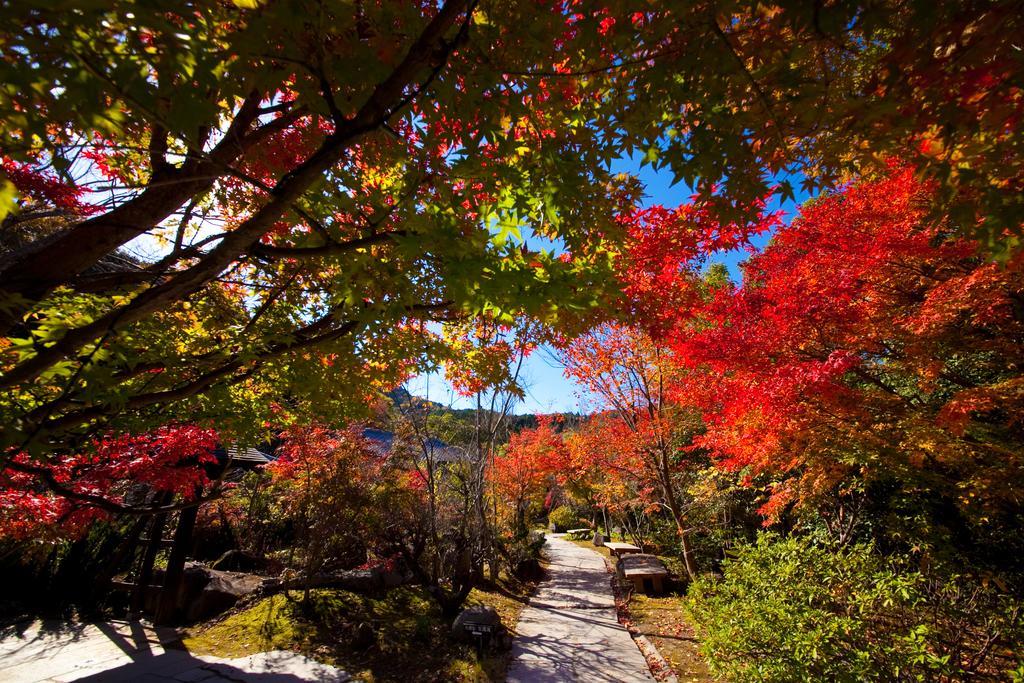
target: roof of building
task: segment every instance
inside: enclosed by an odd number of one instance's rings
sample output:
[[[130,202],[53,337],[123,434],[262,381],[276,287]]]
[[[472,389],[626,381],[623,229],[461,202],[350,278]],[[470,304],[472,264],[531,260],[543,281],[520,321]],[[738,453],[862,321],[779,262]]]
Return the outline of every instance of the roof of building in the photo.
[[[271,456],[255,448],[247,448],[236,446],[230,446],[225,450],[232,461],[259,464],[266,464],[274,460]]]
[[[257,468],[274,461],[274,456],[252,447],[243,447],[236,445],[219,446],[213,451],[219,462],[226,463],[232,470]]]
[[[425,443],[425,447],[430,450],[436,462],[454,462],[465,461],[469,459],[468,455],[463,451],[433,437],[429,437]],[[394,447],[395,434],[389,431],[373,428],[365,428],[362,435],[382,452],[387,453]]]

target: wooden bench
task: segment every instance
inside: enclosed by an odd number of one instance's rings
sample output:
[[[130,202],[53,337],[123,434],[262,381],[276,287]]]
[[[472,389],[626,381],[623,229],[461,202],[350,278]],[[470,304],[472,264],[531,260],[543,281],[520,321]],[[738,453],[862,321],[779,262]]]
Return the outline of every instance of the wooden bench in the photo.
[[[642,552],[640,548],[630,543],[614,542],[605,542],[604,545],[610,552],[613,557],[619,557],[625,554],[638,553]]]
[[[649,594],[659,594],[664,592],[664,581],[669,577],[669,572],[663,563],[656,556],[648,554],[633,554],[619,559],[616,566],[616,572],[619,578],[631,582],[634,591]]]
[[[575,540],[582,540],[586,538],[592,534],[592,530],[588,528],[581,528],[577,529],[570,529],[566,532],[569,537]]]

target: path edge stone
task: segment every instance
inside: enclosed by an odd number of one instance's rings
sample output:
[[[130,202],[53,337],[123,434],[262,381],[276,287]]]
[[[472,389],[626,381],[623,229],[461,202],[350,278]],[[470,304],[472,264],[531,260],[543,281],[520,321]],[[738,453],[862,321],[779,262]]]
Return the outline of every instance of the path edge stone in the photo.
[[[604,557],[606,570],[610,575],[610,581],[614,597],[616,617],[620,623],[625,627],[647,663],[651,674],[659,683],[679,683],[679,679],[668,662],[653,643],[645,636],[636,630],[622,612],[625,597],[616,579],[614,567],[609,558]],[[656,672],[654,665],[659,666]]]
[[[660,683],[679,683],[679,679],[674,672],[671,666],[652,642],[645,636],[635,631],[632,627],[627,627],[627,629],[647,661],[652,674]],[[653,660],[660,668],[661,676],[659,676],[651,665]]]

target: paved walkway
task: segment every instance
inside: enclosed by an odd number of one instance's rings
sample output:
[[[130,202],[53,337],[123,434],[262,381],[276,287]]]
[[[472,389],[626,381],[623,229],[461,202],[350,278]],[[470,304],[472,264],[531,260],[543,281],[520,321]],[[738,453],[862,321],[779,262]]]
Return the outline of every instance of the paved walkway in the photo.
[[[138,682],[143,683],[179,683],[186,682],[221,683],[270,683],[343,682],[352,680],[345,672],[291,652],[273,651],[235,659],[193,656],[183,650],[170,647],[178,638],[171,629],[154,629],[140,622],[106,622],[94,624],[36,622],[0,629],[0,680],[4,683],[61,683],[71,681],[94,683]]]
[[[654,683],[647,663],[625,628],[617,622],[610,580],[602,555],[559,538],[548,535],[545,553],[550,562],[548,569],[549,576],[520,618],[512,651],[513,661],[507,677],[507,683],[559,683],[577,681],[591,683]]]

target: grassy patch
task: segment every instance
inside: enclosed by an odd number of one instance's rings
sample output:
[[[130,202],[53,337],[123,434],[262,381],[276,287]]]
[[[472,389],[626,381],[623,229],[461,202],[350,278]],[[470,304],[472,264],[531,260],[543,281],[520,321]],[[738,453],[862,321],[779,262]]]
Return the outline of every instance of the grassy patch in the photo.
[[[454,641],[450,634],[450,622],[444,619],[425,591],[418,587],[401,587],[378,597],[334,589],[314,591],[307,606],[298,601],[299,594],[271,596],[217,621],[193,628],[184,640],[185,647],[193,653],[235,657],[273,649],[297,651],[322,662],[337,666],[366,681],[503,681],[509,652],[498,650],[478,658],[474,648]],[[473,589],[466,605],[485,604],[497,609],[506,625],[513,629],[531,588],[528,584],[503,582],[492,589]]]
[[[647,637],[671,666],[681,683],[708,683],[716,680],[709,672],[706,664],[698,651],[698,645],[692,628],[687,621],[683,596],[671,595],[653,597],[641,594],[633,594],[629,604],[629,613],[633,629]]]

